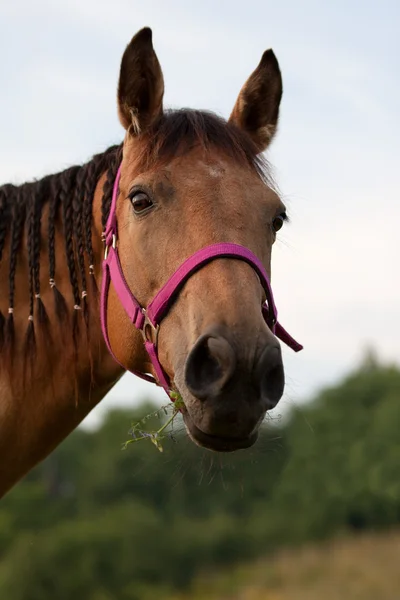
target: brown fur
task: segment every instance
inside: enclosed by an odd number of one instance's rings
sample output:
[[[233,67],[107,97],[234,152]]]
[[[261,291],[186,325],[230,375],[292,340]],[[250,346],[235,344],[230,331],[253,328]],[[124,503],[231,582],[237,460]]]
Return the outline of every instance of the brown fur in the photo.
[[[260,153],[268,146],[276,132],[279,114],[279,108],[282,95],[282,80],[278,62],[272,50],[265,51],[257,68],[243,86],[229,120],[248,133],[256,145]]]
[[[281,88],[279,68],[272,54],[266,53],[256,71],[242,90],[229,123],[206,113],[186,111],[165,114],[162,109],[163,83],[162,72],[152,46],[150,29],[138,33],[127,48],[122,61],[118,93],[119,117],[127,131],[123,147],[123,165],[118,206],[119,250],[126,280],[135,295],[144,307],[186,257],[203,246],[220,241],[235,242],[249,247],[270,271],[271,250],[274,239],[271,222],[285,208],[269,182],[268,172],[257,153],[267,147],[277,123]],[[79,215],[75,241],[71,238],[69,214],[80,210],[80,200],[84,203],[84,214],[89,215],[87,193],[83,200],[70,189],[74,201],[63,204],[64,222],[59,218],[62,210],[54,206],[54,193],[42,209],[40,226],[32,219],[37,232],[36,246],[32,247],[30,264],[24,251],[28,240],[23,238],[16,268],[15,292],[13,372],[2,367],[0,375],[0,494],[4,493],[39,461],[49,454],[80,422],[111,388],[123,372],[108,354],[101,334],[96,293],[101,284],[102,232],[109,209],[111,188],[120,157],[116,149],[110,159],[105,160],[92,197],[92,229],[84,231],[88,218]],[[274,338],[261,317],[260,305],[262,294],[258,279],[247,264],[233,260],[216,260],[193,276],[183,288],[175,305],[161,325],[159,341],[159,359],[186,402],[185,418],[213,435],[242,435],[245,427],[258,427],[260,417],[255,415],[251,398],[238,406],[234,403],[227,409],[211,405],[207,410],[186,389],[184,373],[185,359],[198,338],[208,327],[216,325],[229,331],[242,365],[252,368],[261,349]],[[111,287],[108,302],[108,324],[111,343],[116,356],[127,368],[145,372],[153,372],[144,349],[141,334],[134,329]],[[47,351],[36,309],[34,324],[37,354],[28,385],[24,386],[21,374],[24,369],[24,336],[30,311],[29,282],[35,293],[39,288],[52,341],[51,352]],[[134,216],[128,194],[137,185],[146,190],[155,202],[155,209],[146,216]],[[53,271],[56,256],[57,291],[75,320],[75,347],[65,335],[65,327],[71,328],[47,280]],[[10,252],[9,234],[0,265],[0,311],[7,316],[9,300],[6,285]],[[90,332],[88,336],[81,311],[72,311],[83,285],[87,288],[87,299],[91,312],[87,322]],[[89,264],[93,264],[96,286],[87,286]],[[40,269],[32,269],[35,257],[40,256]],[[81,239],[84,234],[86,242],[83,261]],[[79,181],[79,171],[72,176]]]

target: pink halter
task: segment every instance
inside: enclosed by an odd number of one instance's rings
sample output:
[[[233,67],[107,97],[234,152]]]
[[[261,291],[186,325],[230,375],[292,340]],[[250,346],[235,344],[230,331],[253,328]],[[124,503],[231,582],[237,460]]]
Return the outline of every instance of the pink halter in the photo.
[[[156,379],[150,375],[138,372],[131,371],[136,375],[146,380],[162,386],[169,395],[171,388],[170,381],[159,361],[157,350],[158,333],[161,321],[165,317],[177,295],[184,284],[194,273],[213,260],[220,258],[229,258],[238,259],[246,262],[256,271],[267,297],[267,301],[262,307],[262,313],[267,324],[274,334],[296,352],[300,351],[303,347],[291,337],[277,321],[277,312],[268,276],[261,262],[247,247],[230,243],[218,243],[202,248],[187,259],[176,271],[148,305],[146,309],[141,306],[131,291],[125,280],[119,257],[117,245],[118,237],[116,213],[116,209],[121,171],[121,165],[118,170],[114,185],[111,206],[104,234],[105,246],[101,292],[100,311],[102,332],[109,351],[116,361],[123,366],[113,352],[109,339],[107,323],[107,304],[109,287],[112,280],[115,291],[121,303],[134,326],[142,333],[146,350],[152,362],[156,375]]]

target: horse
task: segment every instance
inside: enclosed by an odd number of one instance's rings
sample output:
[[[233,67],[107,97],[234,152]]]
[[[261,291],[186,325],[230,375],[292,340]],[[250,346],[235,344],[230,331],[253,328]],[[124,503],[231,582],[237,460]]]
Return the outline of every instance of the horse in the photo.
[[[271,250],[278,231],[287,219],[286,208],[276,191],[264,153],[276,133],[283,86],[280,68],[272,49],[263,53],[260,63],[241,89],[228,121],[210,112],[191,109],[168,110],[163,107],[164,82],[161,67],[153,47],[152,30],[146,27],[133,36],[121,59],[117,96],[119,119],[125,131],[123,142],[93,157],[88,163],[18,186],[7,184],[0,186],[0,496],[4,494],[70,434],[128,370],[164,386],[171,398],[178,393],[182,401],[181,411],[188,435],[199,445],[215,451],[228,452],[252,446],[266,412],[276,406],[284,391],[284,372],[278,336],[296,350],[301,349],[277,322],[270,283]]]

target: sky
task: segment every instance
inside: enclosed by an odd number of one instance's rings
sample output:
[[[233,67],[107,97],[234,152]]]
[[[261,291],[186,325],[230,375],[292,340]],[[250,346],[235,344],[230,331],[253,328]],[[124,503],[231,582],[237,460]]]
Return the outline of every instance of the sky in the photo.
[[[242,84],[256,67],[264,50],[272,46],[280,62],[284,86],[279,132],[267,154],[292,221],[283,231],[273,251],[272,282],[282,324],[305,346],[299,355],[283,347],[288,387],[277,411],[297,406],[350,371],[360,361],[367,347],[374,347],[382,360],[400,362],[400,166],[400,91],[399,68],[400,44],[400,6],[397,2],[289,0],[272,1],[180,0],[84,0],[0,0],[0,183],[18,183],[81,163],[124,137],[116,112],[116,89],[121,55],[132,36],[145,25],[152,28],[154,45],[165,76],[165,106],[210,109],[228,118]],[[95,426],[107,410],[116,406],[132,407],[145,397],[165,403],[165,393],[127,374],[85,421],[87,426]]]

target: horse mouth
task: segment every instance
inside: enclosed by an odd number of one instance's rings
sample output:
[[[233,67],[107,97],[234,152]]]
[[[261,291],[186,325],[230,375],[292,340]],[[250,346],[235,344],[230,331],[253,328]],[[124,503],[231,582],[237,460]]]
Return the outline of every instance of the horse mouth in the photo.
[[[203,431],[198,427],[197,427],[186,410],[183,410],[183,417],[186,428],[190,438],[199,446],[217,452],[234,452],[234,451],[251,447],[256,441],[258,437],[258,431],[252,432],[249,436],[241,437],[231,437],[215,435]]]

